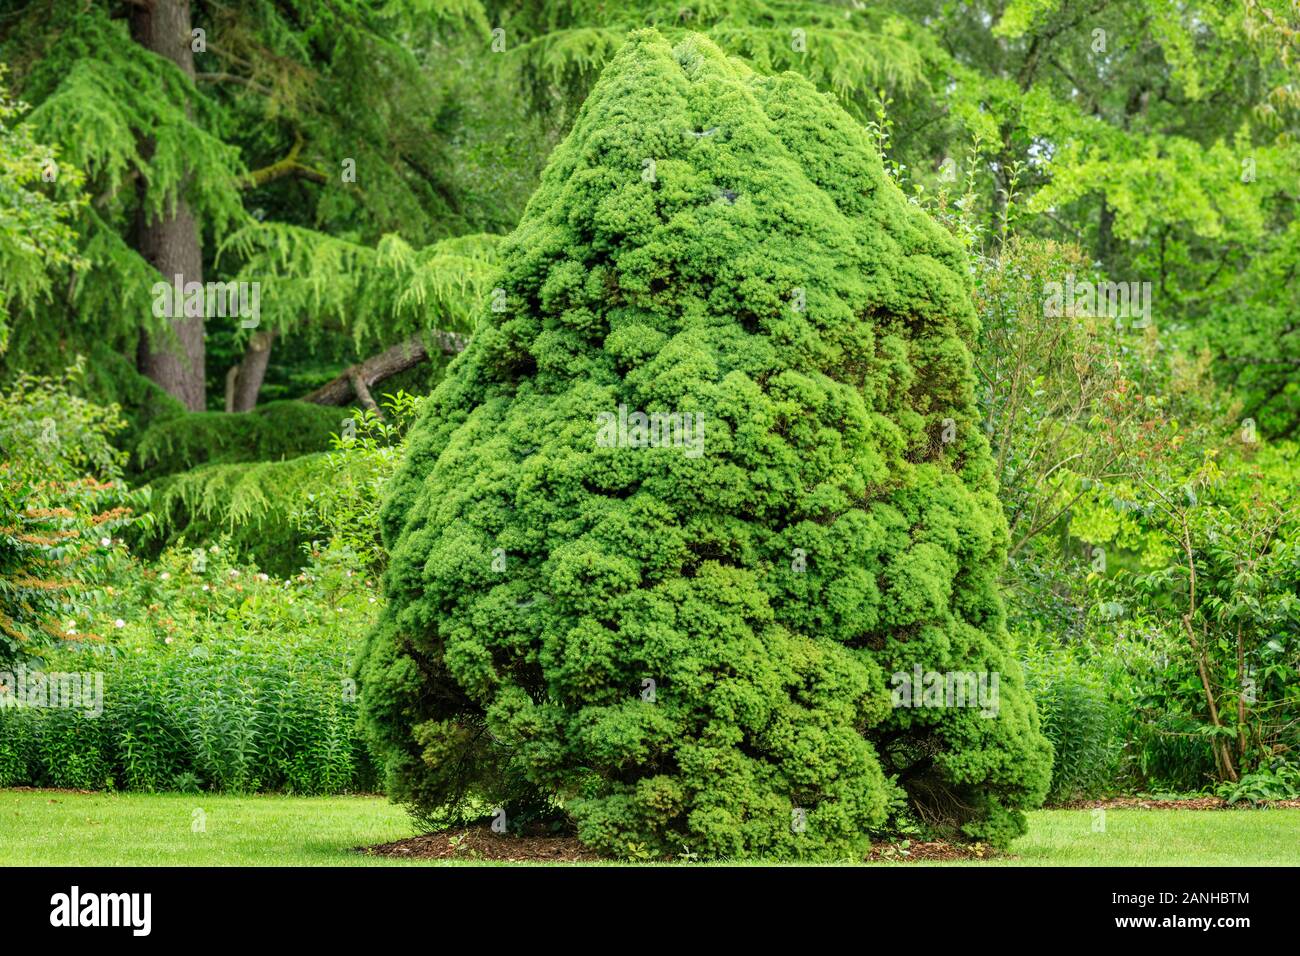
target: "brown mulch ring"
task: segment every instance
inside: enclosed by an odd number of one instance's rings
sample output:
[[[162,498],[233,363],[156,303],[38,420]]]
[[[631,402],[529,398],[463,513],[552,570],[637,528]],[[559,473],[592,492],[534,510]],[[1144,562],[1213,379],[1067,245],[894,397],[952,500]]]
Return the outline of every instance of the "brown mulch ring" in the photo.
[[[1009,858],[985,844],[956,844],[943,841],[915,842],[874,844],[866,859],[870,862],[942,862],[962,860],[987,860],[994,857]]]
[[[1115,798],[1103,800],[1084,800],[1068,802],[1048,809],[1161,809],[1202,810],[1247,809],[1263,806],[1286,808],[1300,808],[1300,800],[1288,800],[1268,801],[1258,804],[1242,801],[1232,804],[1219,797],[1206,796],[1186,799],[1148,799],[1132,797]]]
[[[375,846],[355,848],[360,853],[397,858],[458,861],[578,863],[600,861],[606,858],[583,846],[576,836],[535,832],[522,835],[495,834],[486,823],[473,826],[454,828]],[[921,862],[986,859],[1004,856],[985,844],[958,844],[937,841],[875,844],[866,859],[870,862]]]
[[[494,833],[487,823],[475,826],[454,828],[375,846],[357,848],[361,853],[395,858],[507,862],[579,862],[596,861],[603,858],[584,846],[576,836],[529,833],[519,835]]]

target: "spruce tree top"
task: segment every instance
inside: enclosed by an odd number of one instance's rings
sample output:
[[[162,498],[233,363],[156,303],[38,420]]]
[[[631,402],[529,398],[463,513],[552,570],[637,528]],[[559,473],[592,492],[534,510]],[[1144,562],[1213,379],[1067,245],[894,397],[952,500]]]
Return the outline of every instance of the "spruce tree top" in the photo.
[[[368,722],[388,765],[393,796],[427,811],[485,801],[528,813],[559,806],[590,845],[613,852],[818,855],[860,852],[901,784],[927,814],[982,838],[1005,839],[1024,825],[1014,808],[1040,800],[1051,759],[1007,645],[996,584],[1006,537],[976,412],[969,345],[975,330],[960,248],[890,183],[864,129],[799,76],[761,77],[696,35],[671,48],[655,31],[637,31],[605,70],[502,252],[502,273],[471,342],[429,404],[385,507],[390,602],[362,666]],[[890,676],[916,668],[1001,674],[997,718],[968,709],[891,707]]]

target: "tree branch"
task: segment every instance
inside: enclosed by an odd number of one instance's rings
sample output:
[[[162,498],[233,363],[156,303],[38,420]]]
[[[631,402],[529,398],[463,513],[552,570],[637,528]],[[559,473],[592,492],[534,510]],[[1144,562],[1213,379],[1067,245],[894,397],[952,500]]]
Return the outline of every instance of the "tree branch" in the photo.
[[[352,366],[348,371],[348,379],[356,396],[364,407],[374,412],[379,418],[383,418],[382,412],[371,394],[358,366]]]
[[[387,378],[420,364],[430,356],[425,341],[427,335],[436,349],[447,355],[455,355],[464,349],[469,338],[459,333],[444,331],[433,331],[428,333],[418,333],[380,353],[350,367],[320,388],[306,396],[302,400],[324,405],[343,405],[354,395],[367,407],[373,409],[377,407],[369,392],[370,388]]]
[[[295,137],[295,143],[286,156],[274,163],[251,172],[242,181],[243,188],[256,188],[288,175],[298,175],[315,182],[323,184],[327,182],[326,174],[297,160],[304,144],[301,134]]]
[[[220,72],[210,71],[196,73],[195,81],[199,83],[232,83],[244,86],[264,96],[273,96],[273,90],[249,78],[228,72]]]

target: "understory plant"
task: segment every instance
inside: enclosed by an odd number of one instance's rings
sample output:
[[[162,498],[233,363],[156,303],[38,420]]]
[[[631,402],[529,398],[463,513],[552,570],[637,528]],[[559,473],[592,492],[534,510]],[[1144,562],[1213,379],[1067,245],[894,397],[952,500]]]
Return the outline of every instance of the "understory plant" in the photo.
[[[94,618],[72,624],[88,638],[60,643],[8,670],[9,695],[0,695],[0,784],[156,791],[199,789],[229,792],[282,791],[307,794],[373,790],[377,780],[359,729],[354,657],[362,633],[373,624],[377,602],[353,554],[340,548],[322,550],[294,577],[280,580],[229,559],[229,551],[215,546],[169,550],[154,567],[134,563],[116,576]]]

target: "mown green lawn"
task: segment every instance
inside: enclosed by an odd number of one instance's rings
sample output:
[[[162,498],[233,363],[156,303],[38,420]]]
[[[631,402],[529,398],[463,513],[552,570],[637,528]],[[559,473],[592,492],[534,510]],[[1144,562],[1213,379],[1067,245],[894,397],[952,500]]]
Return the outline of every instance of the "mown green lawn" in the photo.
[[[362,856],[349,848],[413,836],[415,828],[403,811],[375,797],[321,797],[109,794],[0,790],[0,865],[90,865],[420,865]],[[959,865],[1300,865],[1300,808],[1252,811],[1106,810],[1103,832],[1096,832],[1093,811],[1041,811],[1031,814],[1030,834],[1014,845],[1011,857]]]
[[[351,852],[350,847],[387,842],[412,835],[416,830],[403,810],[378,797],[221,796],[209,794],[88,794],[60,791],[0,790],[0,866],[13,865],[232,865],[361,865],[386,863]]]
[[[1018,859],[999,862],[1022,865],[1119,866],[1214,866],[1245,865],[1300,866],[1300,809],[1178,810],[1106,809],[1103,832],[1093,832],[1099,821],[1090,810],[1051,810],[1030,813],[1030,834],[1014,843],[1011,852]]]

